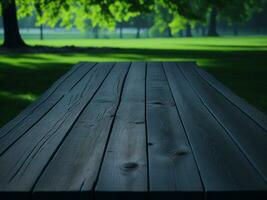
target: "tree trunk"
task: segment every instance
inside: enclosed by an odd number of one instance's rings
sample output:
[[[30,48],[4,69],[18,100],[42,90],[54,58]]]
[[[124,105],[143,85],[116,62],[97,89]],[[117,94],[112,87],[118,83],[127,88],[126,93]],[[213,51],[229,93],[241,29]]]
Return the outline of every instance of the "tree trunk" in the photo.
[[[43,40],[44,39],[43,32],[43,25],[40,25],[40,40]]]
[[[212,7],[212,9],[210,15],[209,25],[208,36],[219,36],[217,32],[217,11],[216,7]]]
[[[96,25],[93,29],[94,34],[94,38],[98,39],[99,37],[99,27],[97,26]]]
[[[120,25],[120,37],[122,40],[123,36],[123,22],[121,22]]]
[[[256,31],[258,35],[261,35],[262,31],[261,32],[261,27],[257,27],[257,30]]]
[[[19,32],[18,21],[17,19],[16,8],[15,0],[11,0],[9,1],[3,1],[2,4],[2,14],[3,18],[4,36],[4,40],[3,47],[10,48],[22,48],[27,46],[24,42]]]
[[[140,38],[140,27],[137,27],[136,38]]]
[[[186,37],[192,37],[191,28],[191,26],[188,22],[186,25]]]
[[[199,35],[200,31],[200,25],[196,25],[195,30],[197,35]]]
[[[167,33],[168,37],[173,37],[171,30],[171,28],[169,27],[167,27]]]
[[[233,27],[233,32],[234,36],[238,36],[239,32],[238,34],[238,28],[236,24],[234,24]]]
[[[205,26],[202,25],[201,28],[202,36],[206,36],[206,30]]]
[[[183,30],[180,30],[179,32],[179,36],[182,37],[184,37]]]

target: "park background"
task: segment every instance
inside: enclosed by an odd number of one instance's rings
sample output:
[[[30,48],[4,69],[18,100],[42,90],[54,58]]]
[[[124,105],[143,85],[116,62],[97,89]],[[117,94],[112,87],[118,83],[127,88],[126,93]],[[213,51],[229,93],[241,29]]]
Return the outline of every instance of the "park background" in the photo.
[[[206,10],[199,15],[193,15],[189,12],[180,11],[174,12],[165,1],[156,0],[146,9],[136,7],[135,11],[129,11],[129,1],[116,1],[117,10],[113,14],[114,19],[110,25],[100,21],[93,23],[101,18],[100,11],[96,9],[97,3],[91,7],[96,14],[92,17],[86,18],[81,24],[78,13],[72,18],[66,20],[60,12],[52,20],[48,17],[40,19],[40,13],[29,6],[35,0],[27,0],[28,4],[23,3],[23,1],[16,1],[19,26],[21,36],[28,46],[27,48],[8,48],[4,46],[0,48],[0,127],[15,116],[36,99],[56,80],[67,71],[76,63],[81,61],[193,61],[209,72],[240,96],[263,112],[267,113],[267,4],[264,0],[253,1],[249,0],[243,1],[223,1],[232,3],[225,7],[217,4],[215,31],[211,32],[212,17],[215,6],[205,5]],[[0,45],[4,39],[4,33],[2,17],[0,17]],[[42,14],[51,12],[49,10],[43,9]]]

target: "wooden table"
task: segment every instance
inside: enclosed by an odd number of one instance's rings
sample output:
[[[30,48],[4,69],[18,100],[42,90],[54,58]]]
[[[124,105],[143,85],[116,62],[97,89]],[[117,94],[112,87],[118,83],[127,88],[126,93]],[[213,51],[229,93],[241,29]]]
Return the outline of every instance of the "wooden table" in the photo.
[[[126,63],[78,63],[35,102],[0,130],[0,200],[15,197],[19,199],[63,199],[115,199],[200,199],[267,199],[267,117],[234,94],[209,74],[191,63],[124,62]]]

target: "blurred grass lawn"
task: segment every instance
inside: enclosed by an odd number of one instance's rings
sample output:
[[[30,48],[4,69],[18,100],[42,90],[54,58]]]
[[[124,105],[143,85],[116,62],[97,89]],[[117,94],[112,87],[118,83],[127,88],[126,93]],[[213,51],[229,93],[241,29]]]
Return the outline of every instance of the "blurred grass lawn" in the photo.
[[[136,61],[140,60],[155,61],[197,61],[198,65],[206,69],[226,85],[239,95],[267,114],[267,37],[225,37],[223,38],[186,38],[134,39],[106,39],[46,40],[42,41],[36,40],[27,40],[27,43],[33,45],[43,45],[58,46],[72,45],[86,47],[94,47],[99,48],[106,47],[119,48],[116,50],[101,49],[96,51],[92,49],[90,52],[82,53],[17,53],[13,54],[9,53],[0,53],[0,126],[10,120],[46,90],[57,79],[64,73],[74,64],[80,61]]]

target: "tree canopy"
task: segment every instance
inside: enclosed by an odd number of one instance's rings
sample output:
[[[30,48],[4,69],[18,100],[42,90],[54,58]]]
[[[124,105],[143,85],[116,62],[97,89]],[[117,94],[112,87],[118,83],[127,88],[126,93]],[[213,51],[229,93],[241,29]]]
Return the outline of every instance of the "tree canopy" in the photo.
[[[1,13],[3,16],[3,22],[5,35],[4,46],[9,47],[20,47],[25,45],[20,36],[17,19],[33,15],[34,13],[37,17],[37,25],[45,24],[52,27],[58,25],[69,28],[74,26],[82,31],[89,23],[94,27],[114,28],[117,22],[121,23],[126,22],[145,13],[154,12],[154,25],[159,31],[168,30],[170,35],[176,33],[182,29],[189,28],[196,23],[209,23],[209,35],[213,36],[218,35],[216,27],[217,17],[226,20],[229,24],[238,23],[249,19],[255,12],[259,12],[264,5],[266,5],[267,0],[231,0],[227,1],[223,0],[137,0],[105,0],[101,1],[97,0],[0,0]]]

